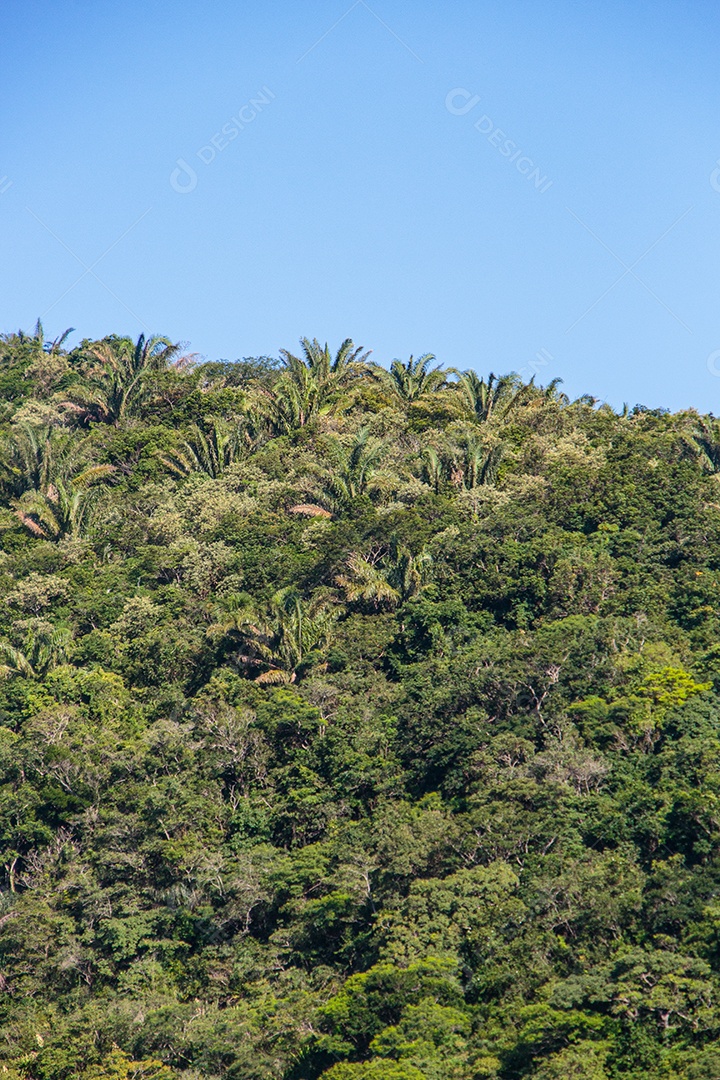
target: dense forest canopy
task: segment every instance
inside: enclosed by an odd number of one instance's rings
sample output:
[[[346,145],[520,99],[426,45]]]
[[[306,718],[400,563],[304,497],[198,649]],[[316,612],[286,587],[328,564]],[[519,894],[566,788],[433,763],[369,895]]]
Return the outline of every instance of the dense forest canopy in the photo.
[[[317,1080],[718,1080],[720,1060],[720,425],[713,417],[568,400],[561,387],[443,367],[430,354],[382,366],[348,340],[335,351],[306,339],[298,353],[206,364],[165,338],[46,341],[39,327],[0,338],[0,834],[0,1074],[10,1080]]]

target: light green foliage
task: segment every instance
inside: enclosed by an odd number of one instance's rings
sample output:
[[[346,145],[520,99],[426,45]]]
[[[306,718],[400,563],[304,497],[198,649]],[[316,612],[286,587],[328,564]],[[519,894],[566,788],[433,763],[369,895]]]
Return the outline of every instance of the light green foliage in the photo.
[[[398,1063],[391,1060],[383,1060],[377,1059],[370,1062],[360,1064],[342,1063],[334,1066],[322,1075],[328,1080],[426,1080],[426,1074],[411,1065],[404,1063]]]
[[[607,1043],[584,1040],[557,1053],[549,1056],[532,1075],[537,1080],[610,1080],[610,1074],[606,1068],[608,1045]]]
[[[409,1005],[405,1008],[398,1024],[389,1027],[375,1037],[370,1045],[370,1051],[378,1056],[405,1061],[419,1068],[424,1076],[431,1080],[466,1076],[469,1068],[467,1049],[467,1039],[471,1031],[471,1020],[465,1011],[436,1004],[432,999],[424,999],[417,1005]]]
[[[449,875],[441,880],[433,879],[416,881],[411,884],[408,896],[398,911],[388,918],[386,953],[398,961],[406,963],[418,956],[431,955],[449,955],[470,965],[474,968],[489,960],[498,941],[502,941],[517,931],[527,915],[526,907],[517,896],[519,881],[512,869],[504,863],[494,863],[487,867],[478,866]]]

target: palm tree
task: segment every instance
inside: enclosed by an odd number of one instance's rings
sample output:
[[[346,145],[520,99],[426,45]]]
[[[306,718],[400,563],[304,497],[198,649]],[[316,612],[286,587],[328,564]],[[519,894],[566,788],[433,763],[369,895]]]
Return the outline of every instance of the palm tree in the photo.
[[[333,512],[349,506],[359,497],[369,492],[377,475],[379,466],[386,451],[386,444],[384,440],[372,437],[367,426],[359,430],[349,444],[335,437],[328,438],[329,459],[328,466],[320,474],[320,499],[326,501]]]
[[[419,594],[424,586],[428,570],[432,562],[430,555],[424,551],[415,556],[405,547],[394,541],[386,552],[374,552],[367,556],[355,552],[350,554],[347,561],[348,572],[337,576],[336,582],[343,590],[349,603],[363,603],[375,609],[383,607],[394,608]]]
[[[294,587],[287,587],[274,594],[266,608],[259,610],[251,603],[241,604],[230,611],[230,617],[209,629],[208,634],[240,638],[241,645],[235,661],[248,669],[261,669],[254,681],[264,684],[294,683],[303,670],[319,659],[328,641],[333,625],[340,613],[325,596],[317,596],[305,601]]]
[[[310,372],[319,385],[326,385],[333,382],[337,385],[343,385],[367,370],[366,362],[370,353],[355,345],[350,338],[344,340],[333,358],[327,343],[322,348],[317,339],[302,338],[301,342],[303,353],[303,359],[298,358],[286,350],[280,350],[287,371],[304,367]]]
[[[27,424],[21,426],[5,440],[0,451],[0,487],[22,524],[33,535],[46,539],[57,540],[72,533],[82,532],[87,527],[98,492],[94,485],[115,472],[115,467],[109,464],[88,464],[82,461],[82,445],[70,434],[48,426],[35,427]]]
[[[698,456],[704,470],[709,473],[714,474],[720,473],[720,420],[704,418],[698,418],[696,427],[689,440],[691,446]]]
[[[558,405],[564,407],[570,404],[569,396],[557,388],[563,384],[563,379],[559,377],[555,377],[547,386],[538,388],[540,399],[546,402],[553,403]],[[528,385],[534,385],[534,377]]]
[[[25,491],[19,499],[13,500],[15,512],[22,525],[31,533],[37,537],[56,541],[68,535],[85,533],[90,523],[95,503],[100,491],[93,486],[96,481],[104,479],[115,471],[115,467],[109,464],[101,464],[86,467],[71,476],[48,481],[39,488]]]
[[[25,400],[27,404],[36,409],[41,405],[38,400],[49,394],[52,388],[67,371],[68,365],[66,354],[62,347],[73,328],[67,330],[53,341],[45,341],[42,323],[38,320],[33,335],[20,330],[15,333],[0,334],[0,420],[10,419],[14,410],[13,402]]]
[[[197,424],[192,425],[187,438],[173,451],[167,454],[158,454],[159,459],[175,476],[187,476],[194,472],[201,472],[214,479],[222,474],[226,468],[238,459],[244,447],[243,430],[236,425],[227,424],[214,417],[205,430]]]
[[[456,485],[472,490],[479,486],[493,484],[497,477],[498,470],[505,449],[501,443],[490,446],[473,431],[469,430],[461,433],[448,443],[447,449],[450,478]]]
[[[10,341],[15,337],[20,344],[29,344],[34,351],[47,353],[53,355],[59,353],[70,334],[74,332],[74,328],[69,328],[52,341],[46,341],[42,322],[39,317],[32,336],[19,329],[16,335],[2,335],[3,340]]]
[[[486,380],[477,376],[476,372],[469,370],[460,375],[456,385],[467,408],[477,422],[486,423],[495,415],[503,417],[515,406],[521,403],[524,389],[516,376],[510,375],[496,377],[492,372]]]
[[[435,444],[431,443],[425,446],[420,453],[420,478],[438,494],[444,482],[471,490],[484,485],[491,485],[496,482],[500,464],[504,455],[504,445],[496,440],[491,441],[479,434],[478,429],[469,423],[453,426],[444,438]]]
[[[432,562],[432,558],[428,552],[424,550],[414,557],[408,548],[395,542],[391,545],[388,572],[388,579],[398,592],[403,603],[419,595],[424,587]]]
[[[374,366],[373,374],[395,397],[405,404],[415,402],[448,386],[447,377],[453,369],[444,370],[439,366],[431,368],[431,364],[436,358],[432,352],[421,356],[416,359],[411,355],[407,363],[394,358],[388,371],[378,365]]]
[[[271,389],[260,385],[255,388],[255,404],[258,411],[275,435],[287,434],[304,426],[314,418],[324,405],[324,400],[311,374],[307,369],[300,368],[293,371],[285,370]]]
[[[301,358],[285,350],[281,350],[283,368],[273,387],[256,385],[256,402],[277,433],[286,433],[303,427],[334,404],[351,383],[367,370],[367,359],[369,353],[354,345],[351,339],[345,339],[333,358],[327,343],[323,348],[316,339],[302,338],[301,342],[303,354]]]
[[[342,588],[349,603],[361,602],[376,609],[384,607],[394,608],[400,603],[400,593],[390,582],[387,575],[371,558],[356,552],[349,555],[347,561],[347,572],[336,576],[336,583]]]
[[[36,427],[26,424],[18,427],[10,436],[6,437],[0,450],[0,481],[5,497],[19,496],[28,489],[40,489],[42,485],[47,483],[54,464],[58,457],[62,458],[70,443],[68,437],[47,425]]]
[[[179,369],[186,364],[188,357],[177,357],[182,345],[160,336],[145,337],[142,333],[135,344],[127,338],[111,337],[92,344],[86,351],[84,380],[71,388],[69,399],[62,402],[63,406],[77,415],[84,424],[92,421],[115,424],[139,410],[149,394],[148,375],[166,370],[172,366]]]
[[[40,678],[66,659],[72,642],[72,636],[69,630],[55,627],[43,619],[36,618],[24,620],[17,624],[17,629],[25,631],[22,648],[14,646],[6,639],[0,639],[0,678],[19,676],[27,678]]]
[[[423,448],[421,455],[421,466],[422,478],[433,490],[436,495],[439,494],[441,484],[444,477],[444,464],[441,456],[436,447],[430,444]]]

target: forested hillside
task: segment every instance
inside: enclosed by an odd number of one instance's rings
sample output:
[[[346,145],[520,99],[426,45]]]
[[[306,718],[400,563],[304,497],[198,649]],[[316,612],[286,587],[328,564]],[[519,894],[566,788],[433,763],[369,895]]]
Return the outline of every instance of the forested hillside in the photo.
[[[348,341],[336,352],[309,340],[294,354],[203,364],[166,339],[46,342],[41,326],[0,339],[0,863],[0,1075],[8,1080],[572,1080],[716,1080],[720,1075],[720,480],[720,425],[711,417],[635,407],[619,413],[589,397],[570,402],[558,386],[443,368],[429,355],[383,368]]]

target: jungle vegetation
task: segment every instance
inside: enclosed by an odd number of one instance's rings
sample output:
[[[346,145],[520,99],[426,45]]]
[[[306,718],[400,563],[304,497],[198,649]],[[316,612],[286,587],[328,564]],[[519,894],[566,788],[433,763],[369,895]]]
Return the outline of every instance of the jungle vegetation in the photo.
[[[447,367],[428,354],[380,365],[349,339],[333,350],[313,339],[279,356],[203,363],[166,337],[47,341],[39,326],[0,340],[0,1076],[20,1080],[718,1080],[720,1064],[720,425],[712,416],[568,399],[559,385]]]

